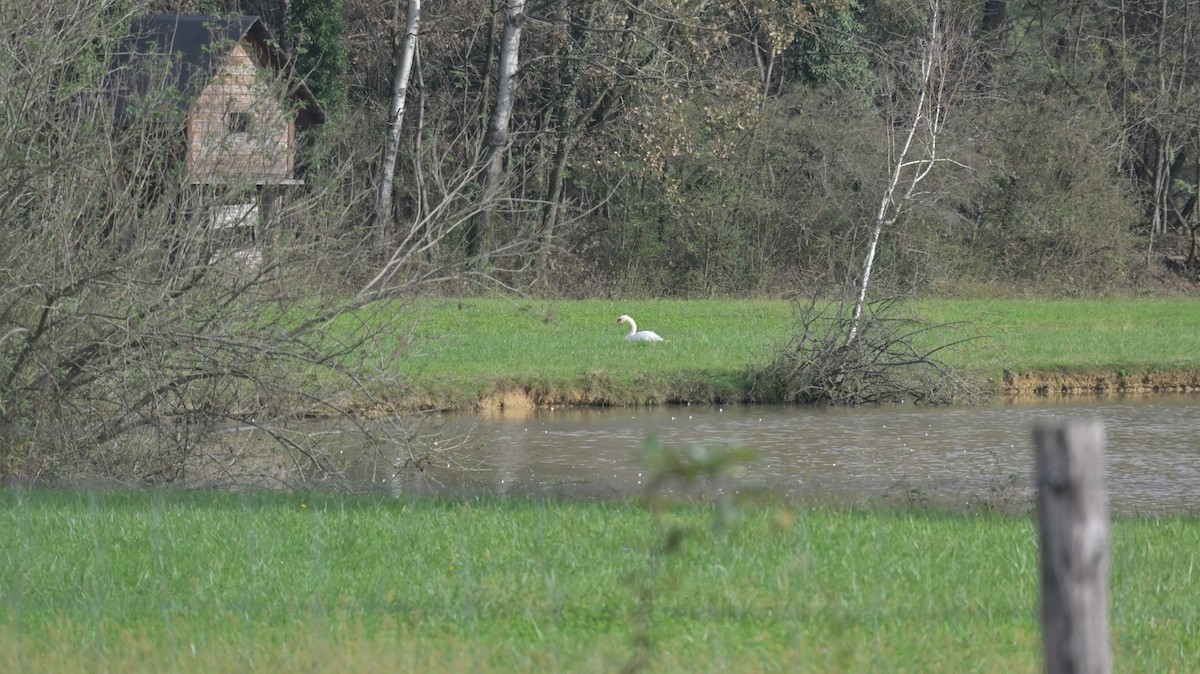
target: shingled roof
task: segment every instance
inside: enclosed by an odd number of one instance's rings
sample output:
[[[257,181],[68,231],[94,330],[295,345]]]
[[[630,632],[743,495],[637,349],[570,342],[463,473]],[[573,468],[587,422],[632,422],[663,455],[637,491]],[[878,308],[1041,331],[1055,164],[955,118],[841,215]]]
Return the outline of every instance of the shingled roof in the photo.
[[[265,46],[268,60],[277,72],[286,73],[287,57],[265,24],[257,16],[221,17],[193,15],[151,14],[140,18],[133,25],[128,37],[120,43],[112,69],[118,116],[127,114],[129,102],[148,92],[155,71],[152,66],[155,57],[167,57],[166,85],[179,92],[186,108],[214,77],[234,44],[249,35]],[[326,115],[312,92],[299,78],[291,78],[289,94],[299,101],[297,122],[303,126],[323,123]]]

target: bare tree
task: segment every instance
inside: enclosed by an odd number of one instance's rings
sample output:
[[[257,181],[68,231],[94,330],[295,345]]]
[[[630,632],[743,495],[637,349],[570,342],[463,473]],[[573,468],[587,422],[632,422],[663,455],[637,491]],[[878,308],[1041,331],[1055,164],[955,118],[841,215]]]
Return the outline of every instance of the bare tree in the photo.
[[[500,45],[496,100],[490,118],[485,144],[483,181],[480,193],[480,207],[467,232],[468,252],[478,270],[486,267],[487,258],[490,253],[492,222],[498,189],[502,177],[504,150],[508,142],[509,125],[515,101],[516,89],[516,79],[519,69],[519,47],[524,18],[525,0],[509,0],[505,5],[505,23]]]
[[[582,52],[589,34],[597,3],[585,3],[582,7],[576,4],[569,13],[566,0],[560,0],[556,12],[556,21],[570,26],[557,54],[560,73],[557,92],[552,104],[555,139],[555,151],[543,201],[538,240],[537,280],[545,283],[550,254],[558,221],[567,165],[576,128],[582,121],[582,116],[575,118],[574,108],[583,69]]]
[[[95,26],[123,26],[145,6],[116,0],[96,3],[54,3],[48,7],[16,3],[0,4],[0,17],[9,29],[0,36],[0,53],[21,57],[0,64],[0,86],[25,95],[0,99],[0,182],[2,186],[0,242],[0,475],[34,479],[87,474],[133,482],[256,481],[340,483],[344,468],[326,443],[330,436],[312,433],[298,421],[310,416],[334,417],[374,439],[397,473],[429,459],[409,423],[369,425],[357,421],[363,409],[389,409],[378,394],[401,389],[382,365],[395,347],[383,347],[406,329],[391,310],[377,311],[372,298],[349,295],[336,281],[360,250],[344,221],[370,199],[368,190],[346,189],[345,171],[363,162],[363,155],[330,156],[262,225],[274,249],[258,261],[231,238],[252,228],[241,227],[246,186],[235,181],[198,187],[196,176],[177,155],[184,126],[179,91],[151,83],[124,115],[117,114],[109,83],[117,35],[96,35]],[[248,442],[242,429],[254,429],[274,440],[269,446]],[[244,144],[252,130],[230,129]],[[213,147],[233,146],[228,137]]]
[[[944,127],[949,109],[950,85],[953,81],[950,69],[956,67],[951,47],[943,30],[940,0],[932,0],[929,7],[927,33],[921,41],[911,111],[907,120],[896,120],[889,126],[889,174],[875,215],[846,343],[852,343],[858,334],[880,239],[885,229],[892,227],[914,202],[929,195],[922,191],[922,184],[939,165],[954,161],[939,154],[939,139]],[[898,125],[899,121],[900,136],[894,135]]]
[[[386,237],[384,231],[391,218],[394,174],[399,147],[402,124],[406,103],[408,86],[417,45],[421,13],[421,0],[408,0],[407,18],[403,39],[399,45],[388,120],[388,132],[380,178],[375,211],[372,227],[373,249],[379,249]]]
[[[357,293],[363,299],[396,297],[420,284],[444,282],[461,276],[461,266],[456,258],[439,258],[435,252],[451,235],[462,230],[478,216],[481,208],[474,187],[479,179],[479,157],[461,163],[467,167],[455,174],[448,169],[457,163],[449,158],[456,150],[468,144],[459,138],[444,142],[435,135],[429,144],[420,145],[414,163],[414,174],[419,176],[420,190],[419,199],[423,206],[405,233],[394,241],[387,258]],[[508,244],[516,251],[523,252],[527,243],[519,241]]]

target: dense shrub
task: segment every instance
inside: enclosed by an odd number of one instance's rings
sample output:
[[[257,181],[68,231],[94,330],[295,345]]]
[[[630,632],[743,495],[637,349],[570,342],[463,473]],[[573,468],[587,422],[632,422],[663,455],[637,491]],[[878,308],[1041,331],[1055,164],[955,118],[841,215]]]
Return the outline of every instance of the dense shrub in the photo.
[[[853,405],[910,402],[918,404],[976,403],[984,398],[982,390],[942,361],[938,354],[955,344],[928,337],[941,326],[928,326],[904,315],[898,298],[889,298],[867,304],[858,322],[853,321],[847,303],[812,301],[798,308],[796,326],[788,343],[777,350],[764,366],[752,373],[754,397],[767,402],[794,404],[836,404]]]

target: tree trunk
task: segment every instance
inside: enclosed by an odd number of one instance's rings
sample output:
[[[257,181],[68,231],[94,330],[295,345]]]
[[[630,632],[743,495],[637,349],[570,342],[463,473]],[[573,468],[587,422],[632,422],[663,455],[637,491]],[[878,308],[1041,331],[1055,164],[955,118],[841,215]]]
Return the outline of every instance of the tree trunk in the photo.
[[[372,251],[380,253],[386,240],[385,230],[391,218],[394,186],[393,181],[409,81],[418,37],[421,9],[421,0],[408,0],[408,7],[405,33],[399,48],[393,84],[388,126],[388,132],[377,196],[377,202],[372,227]]]
[[[543,202],[538,241],[537,282],[545,284],[550,252],[559,214],[566,168],[573,141],[575,125],[572,121],[571,107],[577,95],[579,82],[582,72],[582,63],[579,55],[585,45],[594,13],[595,3],[589,2],[572,23],[570,31],[559,52],[559,87],[554,106],[553,118],[556,147],[554,159]],[[566,22],[576,12],[567,12],[567,0],[561,0],[557,15],[560,20]]]
[[[498,28],[499,9],[497,3],[501,0],[488,0],[488,22],[483,54],[484,58],[484,64],[479,89],[480,94],[478,98],[476,112],[477,117],[481,118],[488,112],[492,77],[492,69],[496,47],[496,36]]]
[[[467,233],[468,254],[477,270],[486,267],[488,254],[491,248],[492,224],[497,194],[503,167],[503,150],[508,140],[509,124],[515,97],[516,76],[519,68],[518,55],[521,32],[524,20],[524,0],[509,0],[507,4],[505,25],[500,47],[496,101],[491,115],[486,140],[483,182],[480,197],[480,208]]]
[[[983,32],[988,33],[998,30],[1004,25],[1006,13],[1006,0],[985,0],[983,6],[981,28]]]
[[[943,40],[939,22],[940,14],[939,4],[936,0],[931,4],[929,37],[921,58],[921,81],[906,139],[894,161],[891,174],[878,208],[864,265],[846,344],[852,343],[857,336],[878,246],[883,230],[896,222],[915,192],[917,187],[939,160],[937,153],[937,138],[944,120],[941,115],[944,108],[943,94],[945,59]],[[914,144],[920,145],[920,157],[910,158],[915,149]]]

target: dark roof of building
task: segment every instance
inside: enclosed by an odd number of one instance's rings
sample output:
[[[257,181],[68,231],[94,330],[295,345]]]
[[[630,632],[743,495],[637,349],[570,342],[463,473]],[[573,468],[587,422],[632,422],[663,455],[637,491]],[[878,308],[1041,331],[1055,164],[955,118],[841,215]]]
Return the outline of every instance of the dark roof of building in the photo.
[[[149,91],[156,72],[162,72],[163,84],[181,93],[185,104],[189,104],[212,79],[234,44],[248,35],[266,47],[266,57],[277,72],[286,72],[287,57],[264,23],[256,16],[220,17],[193,15],[151,14],[136,20],[129,34],[120,44],[111,69],[117,101],[117,113],[122,116],[128,112],[128,103]],[[311,91],[299,78],[291,77],[289,94],[299,101],[298,120],[302,125],[324,123],[325,112]],[[166,67],[161,71],[154,69],[155,57],[168,57]]]

